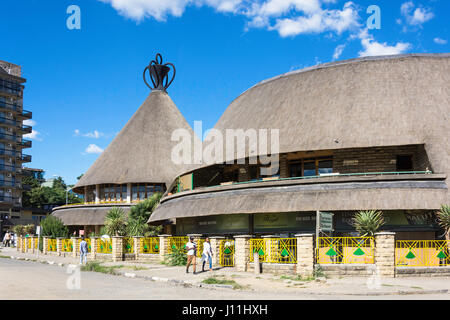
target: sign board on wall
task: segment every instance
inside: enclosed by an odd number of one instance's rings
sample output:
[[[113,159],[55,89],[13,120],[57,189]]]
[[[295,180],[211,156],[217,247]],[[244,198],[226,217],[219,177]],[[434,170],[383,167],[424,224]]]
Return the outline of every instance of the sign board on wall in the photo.
[[[334,214],[333,213],[317,211],[317,217],[316,221],[317,225],[317,231],[326,232],[332,232],[333,230],[333,218]]]

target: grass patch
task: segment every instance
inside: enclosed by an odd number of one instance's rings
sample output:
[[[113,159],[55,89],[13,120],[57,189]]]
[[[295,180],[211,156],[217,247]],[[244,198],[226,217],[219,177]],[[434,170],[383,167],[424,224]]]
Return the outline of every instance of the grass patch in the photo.
[[[312,281],[316,278],[312,277],[303,277],[299,275],[295,276],[282,275],[281,277],[280,275],[280,280],[284,280],[301,281]]]
[[[12,258],[10,256],[0,255],[0,258],[8,258],[6,259]]]
[[[90,261],[85,265],[81,266],[81,271],[87,271],[98,272],[108,274],[118,275],[119,273],[114,269],[122,268],[123,266],[124,265],[112,266],[104,266],[102,265],[98,262],[94,261]]]
[[[424,290],[423,289],[423,288],[418,286],[411,286],[411,288],[416,289]]]
[[[245,289],[246,287],[239,284],[234,280],[223,279],[219,279],[212,277],[205,279],[201,282],[207,284],[215,284],[232,285],[233,287],[233,289]]]
[[[396,285],[386,284],[382,284],[382,286],[390,287],[394,287]]]

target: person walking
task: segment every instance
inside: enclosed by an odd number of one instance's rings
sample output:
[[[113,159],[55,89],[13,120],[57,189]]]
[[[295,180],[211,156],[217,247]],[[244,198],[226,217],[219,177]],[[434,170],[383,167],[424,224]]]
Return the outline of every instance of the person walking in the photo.
[[[208,260],[209,264],[209,271],[212,271],[212,255],[213,255],[211,246],[209,238],[208,237],[204,240],[206,241],[203,243],[202,262],[202,272],[204,272],[204,269],[206,261]]]
[[[194,242],[194,238],[192,237],[190,237],[190,241],[186,244],[187,254],[187,260],[186,273],[189,273],[189,267],[192,263],[193,267],[193,273],[195,276],[196,272],[196,257],[197,247],[195,243]]]
[[[82,236],[82,240],[80,243],[80,248],[79,246],[80,254],[80,265],[82,265],[83,263],[83,257],[84,259],[84,264],[86,264],[87,262],[87,258],[88,248],[87,243],[85,240],[84,236]]]
[[[5,247],[10,247],[11,235],[9,231],[7,231],[5,235]]]

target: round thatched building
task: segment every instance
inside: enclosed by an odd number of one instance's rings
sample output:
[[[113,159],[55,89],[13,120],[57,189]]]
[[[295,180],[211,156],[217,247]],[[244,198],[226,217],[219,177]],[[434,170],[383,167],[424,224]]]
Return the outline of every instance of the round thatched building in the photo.
[[[176,218],[178,234],[196,233],[211,234],[292,234],[302,231],[314,231],[316,211],[334,212],[334,235],[346,235],[355,231],[349,222],[355,211],[371,209],[383,210],[386,222],[384,229],[397,231],[399,239],[433,239],[441,233],[436,223],[435,212],[441,205],[450,203],[449,183],[450,167],[450,54],[411,54],[405,55],[361,58],[324,64],[285,74],[261,82],[247,90],[233,101],[215,126],[225,136],[226,129],[279,129],[279,148],[278,153],[278,169],[267,176],[261,174],[262,163],[253,161],[256,155],[264,154],[264,150],[249,150],[248,144],[241,144],[225,160],[244,160],[244,163],[216,163],[185,172],[180,178],[194,181],[191,190],[177,192],[173,185],[151,217],[149,223]]]
[[[156,192],[165,192],[172,181],[181,173],[190,170],[192,166],[184,164],[174,164],[171,159],[171,154],[174,143],[171,139],[173,131],[181,128],[191,133],[193,139],[197,139],[192,130],[166,91],[168,86],[166,66],[156,59],[157,63],[152,80],[154,86],[148,97],[115,138],[78,182],[73,190],[77,193],[84,195],[85,203],[81,205],[71,205],[54,208],[53,214],[59,218],[74,231],[84,230],[86,235],[92,231],[98,232],[100,226],[104,225],[104,220],[107,213],[113,206],[121,206],[126,212],[133,205],[149,197]],[[155,79],[161,79],[155,83]]]

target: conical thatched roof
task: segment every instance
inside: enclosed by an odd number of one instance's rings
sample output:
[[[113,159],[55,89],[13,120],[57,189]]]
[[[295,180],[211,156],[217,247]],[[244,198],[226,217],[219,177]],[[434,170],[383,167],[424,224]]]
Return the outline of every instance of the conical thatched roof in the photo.
[[[153,90],[141,106],[111,143],[84,175],[75,186],[75,192],[83,192],[81,187],[91,185],[110,183],[115,184],[147,182],[156,183],[166,183],[167,187],[179,174],[193,169],[193,165],[175,164],[171,161],[172,148],[179,143],[171,141],[172,132],[176,129],[182,128],[190,132],[193,139],[198,139],[194,134],[191,128],[166,92],[158,90]]]

